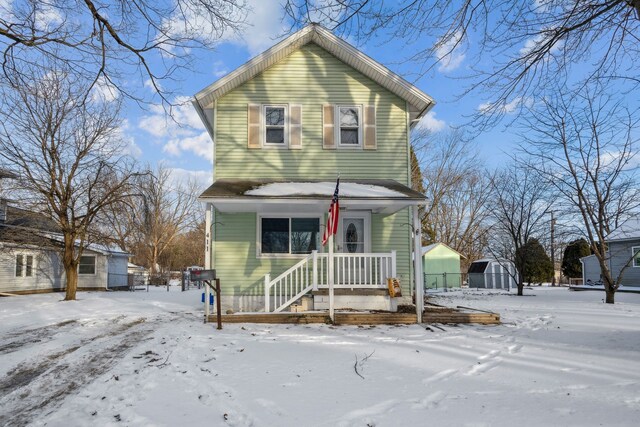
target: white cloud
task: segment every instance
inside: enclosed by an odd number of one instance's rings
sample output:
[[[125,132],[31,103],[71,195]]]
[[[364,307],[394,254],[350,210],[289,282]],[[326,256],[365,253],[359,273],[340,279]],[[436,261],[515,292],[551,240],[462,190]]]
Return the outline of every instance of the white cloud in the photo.
[[[216,78],[220,78],[228,73],[228,69],[225,66],[224,62],[222,61],[215,61],[213,65],[213,74]]]
[[[426,129],[434,133],[443,130],[446,126],[446,121],[436,118],[436,113],[432,111],[426,114],[420,121],[417,125],[417,129]]]
[[[489,102],[480,104],[477,109],[480,113],[485,114],[495,112],[499,112],[505,114],[510,114],[514,112],[521,107],[529,107],[533,105],[533,99],[526,97],[517,97],[509,102],[495,103],[491,103]]]
[[[196,182],[198,186],[203,189],[210,185],[213,177],[212,171],[200,170],[190,170],[179,168],[167,168],[170,173],[170,185],[174,188],[188,182]]]
[[[60,9],[53,6],[44,2],[36,2],[34,21],[36,28],[42,31],[46,31],[51,29],[64,22],[64,18]]]
[[[116,133],[123,143],[123,147],[122,154],[132,156],[130,157],[138,158],[142,155],[142,151],[136,143],[134,138],[129,134],[131,127],[129,121],[125,119],[122,122],[120,126],[116,129]]]
[[[118,89],[101,75],[92,89],[91,97],[94,101],[101,102],[112,102],[119,98],[119,94]]]
[[[213,147],[211,139],[207,132],[202,132],[200,134],[182,138],[171,139],[163,146],[163,151],[174,156],[181,156],[183,152],[190,152],[194,153],[200,157],[205,158],[212,162],[213,160]]]
[[[462,63],[465,58],[464,47],[462,46],[464,42],[462,31],[458,31],[445,39],[440,39],[436,44],[434,48],[436,58],[439,62],[438,70],[442,72],[448,72],[457,69]]]
[[[547,28],[545,29],[541,29],[535,36],[530,38],[526,40],[524,45],[519,51],[520,56],[522,57],[526,56],[536,49],[542,48],[544,44],[548,42],[551,38],[555,36],[555,30],[551,28]],[[556,54],[561,50],[564,44],[564,40],[557,40],[550,48],[544,47],[544,50],[552,55]]]
[[[176,14],[164,22],[165,27],[169,28],[168,32],[169,36],[180,36],[193,37],[211,43],[229,42],[248,48],[249,54],[253,56],[272,46],[276,42],[276,38],[284,33],[289,28],[282,23],[282,9],[281,0],[246,0],[246,7],[241,9],[231,7],[227,10],[221,12],[227,17],[241,21],[246,17],[244,26],[239,34],[229,30],[222,32],[212,26],[208,19],[205,19],[206,13],[195,8],[188,9]],[[176,54],[175,49],[169,42],[162,46],[171,54]]]
[[[212,162],[213,156],[213,149],[212,142],[196,111],[191,104],[188,97],[178,97],[173,102],[178,105],[171,110],[172,117],[168,117],[162,105],[155,105],[151,107],[151,114],[142,117],[137,126],[156,138],[158,143],[163,144],[162,151],[172,156],[179,157],[187,151]]]

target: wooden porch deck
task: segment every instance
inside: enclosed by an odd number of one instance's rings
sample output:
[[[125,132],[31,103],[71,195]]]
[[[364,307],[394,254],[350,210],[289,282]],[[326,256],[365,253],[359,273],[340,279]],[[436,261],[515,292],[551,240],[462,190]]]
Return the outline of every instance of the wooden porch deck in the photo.
[[[243,313],[222,315],[222,323],[254,323],[277,324],[331,324],[328,313],[324,312],[280,312],[278,313]],[[335,325],[379,325],[412,324],[418,323],[416,313],[372,312],[349,312],[335,312]],[[444,324],[465,323],[488,324],[500,324],[500,315],[496,313],[472,312],[463,312],[455,309],[447,310],[432,310],[426,309],[423,315],[423,323],[440,323]],[[216,322],[216,315],[209,315],[208,322]]]

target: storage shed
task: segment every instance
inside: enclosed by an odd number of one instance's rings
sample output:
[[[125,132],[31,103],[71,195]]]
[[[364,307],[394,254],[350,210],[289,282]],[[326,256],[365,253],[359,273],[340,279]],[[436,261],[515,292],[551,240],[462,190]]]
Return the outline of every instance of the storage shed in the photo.
[[[460,259],[465,257],[455,250],[443,243],[434,243],[427,246],[422,247],[422,259],[425,284],[425,289],[457,288],[461,287],[462,281],[460,266]]]
[[[468,272],[468,284],[470,288],[505,289],[509,290],[516,285],[514,278],[516,271],[514,264],[510,261],[491,258],[485,258],[473,262],[469,267]]]

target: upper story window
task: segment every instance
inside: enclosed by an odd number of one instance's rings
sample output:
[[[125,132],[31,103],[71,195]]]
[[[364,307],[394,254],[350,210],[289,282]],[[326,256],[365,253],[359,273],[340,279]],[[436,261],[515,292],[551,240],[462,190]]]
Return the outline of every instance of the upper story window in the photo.
[[[287,106],[267,105],[264,108],[264,144],[270,146],[278,146],[285,147],[287,144]]]
[[[338,138],[339,146],[346,147],[357,147],[361,146],[361,128],[362,112],[360,106],[338,106],[337,109],[338,122],[339,126]]]
[[[640,267],[640,247],[632,247],[633,263],[633,267]]]
[[[15,277],[33,277],[33,264],[34,258],[32,255],[28,255],[18,254],[16,256],[16,260]]]
[[[96,271],[96,256],[81,256],[79,262],[78,273],[81,275],[95,275]]]

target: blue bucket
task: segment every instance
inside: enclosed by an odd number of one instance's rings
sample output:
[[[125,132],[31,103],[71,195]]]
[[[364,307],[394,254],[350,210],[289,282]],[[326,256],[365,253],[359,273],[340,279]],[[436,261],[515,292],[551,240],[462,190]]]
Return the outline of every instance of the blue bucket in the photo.
[[[209,297],[209,304],[212,305],[214,304],[214,294],[210,294]],[[204,291],[201,295],[201,302],[204,303],[205,299],[205,295]]]

